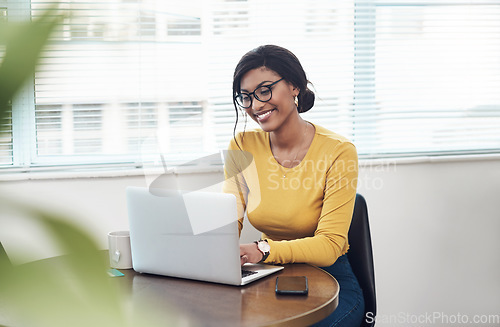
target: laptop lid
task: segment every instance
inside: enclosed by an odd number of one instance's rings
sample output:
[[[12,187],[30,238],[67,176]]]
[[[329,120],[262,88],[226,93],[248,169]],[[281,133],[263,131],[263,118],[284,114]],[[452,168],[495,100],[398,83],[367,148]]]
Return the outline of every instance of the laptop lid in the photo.
[[[134,271],[184,278],[236,285],[245,284],[249,281],[242,281],[239,253],[239,237],[237,221],[236,200],[234,195],[225,193],[197,192],[182,193],[177,191],[131,187],[127,187],[127,203],[129,216],[132,258]],[[247,280],[257,279],[273,272],[266,266],[263,272],[259,271],[251,276]],[[258,265],[249,269],[258,270]],[[275,272],[283,267],[276,267]]]

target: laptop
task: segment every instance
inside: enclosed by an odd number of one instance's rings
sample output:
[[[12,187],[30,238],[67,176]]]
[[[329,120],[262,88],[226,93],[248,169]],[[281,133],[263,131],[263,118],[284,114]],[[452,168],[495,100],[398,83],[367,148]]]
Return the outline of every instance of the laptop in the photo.
[[[172,190],[135,187],[127,187],[126,192],[130,231],[130,235],[133,269],[138,272],[233,285],[245,285],[283,269],[282,266],[259,264],[245,264],[242,268],[240,264],[236,198],[232,194],[208,192],[192,192],[184,193]]]

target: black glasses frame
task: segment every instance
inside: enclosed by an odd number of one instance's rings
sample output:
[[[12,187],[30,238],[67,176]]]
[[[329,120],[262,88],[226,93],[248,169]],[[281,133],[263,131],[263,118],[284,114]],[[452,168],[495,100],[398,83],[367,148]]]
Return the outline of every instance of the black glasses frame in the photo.
[[[272,98],[272,91],[271,87],[278,83],[279,82],[285,78],[282,78],[268,85],[262,85],[255,88],[253,92],[249,93],[245,93],[245,92],[237,94],[234,98],[235,102],[242,108],[246,109],[251,107],[253,103],[253,99],[252,99],[251,95],[257,100],[261,102],[267,102],[271,100]],[[265,100],[263,100],[259,99],[259,98],[255,92],[259,89],[261,89],[262,88],[268,88],[270,93],[270,95],[269,99]],[[243,106],[238,99],[243,95],[247,95],[250,99],[250,104],[247,106]]]

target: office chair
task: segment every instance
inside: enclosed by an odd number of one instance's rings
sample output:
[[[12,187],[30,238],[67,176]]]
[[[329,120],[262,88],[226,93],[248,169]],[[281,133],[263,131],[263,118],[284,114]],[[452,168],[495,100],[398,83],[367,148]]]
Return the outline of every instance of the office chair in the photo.
[[[348,234],[349,248],[347,256],[353,271],[362,289],[365,303],[365,313],[363,321],[360,327],[371,327],[375,325],[374,319],[376,314],[376,297],[373,259],[371,237],[368,218],[368,214],[366,202],[362,195],[356,194],[355,205],[351,225]]]

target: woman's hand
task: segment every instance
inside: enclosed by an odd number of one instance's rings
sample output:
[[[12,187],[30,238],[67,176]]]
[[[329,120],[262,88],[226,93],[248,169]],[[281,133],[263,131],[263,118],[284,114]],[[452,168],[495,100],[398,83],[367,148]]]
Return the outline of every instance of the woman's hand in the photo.
[[[257,263],[261,261],[263,257],[262,253],[258,248],[256,243],[251,243],[249,244],[241,244],[240,247],[240,259],[241,265],[245,264],[246,263]]]

